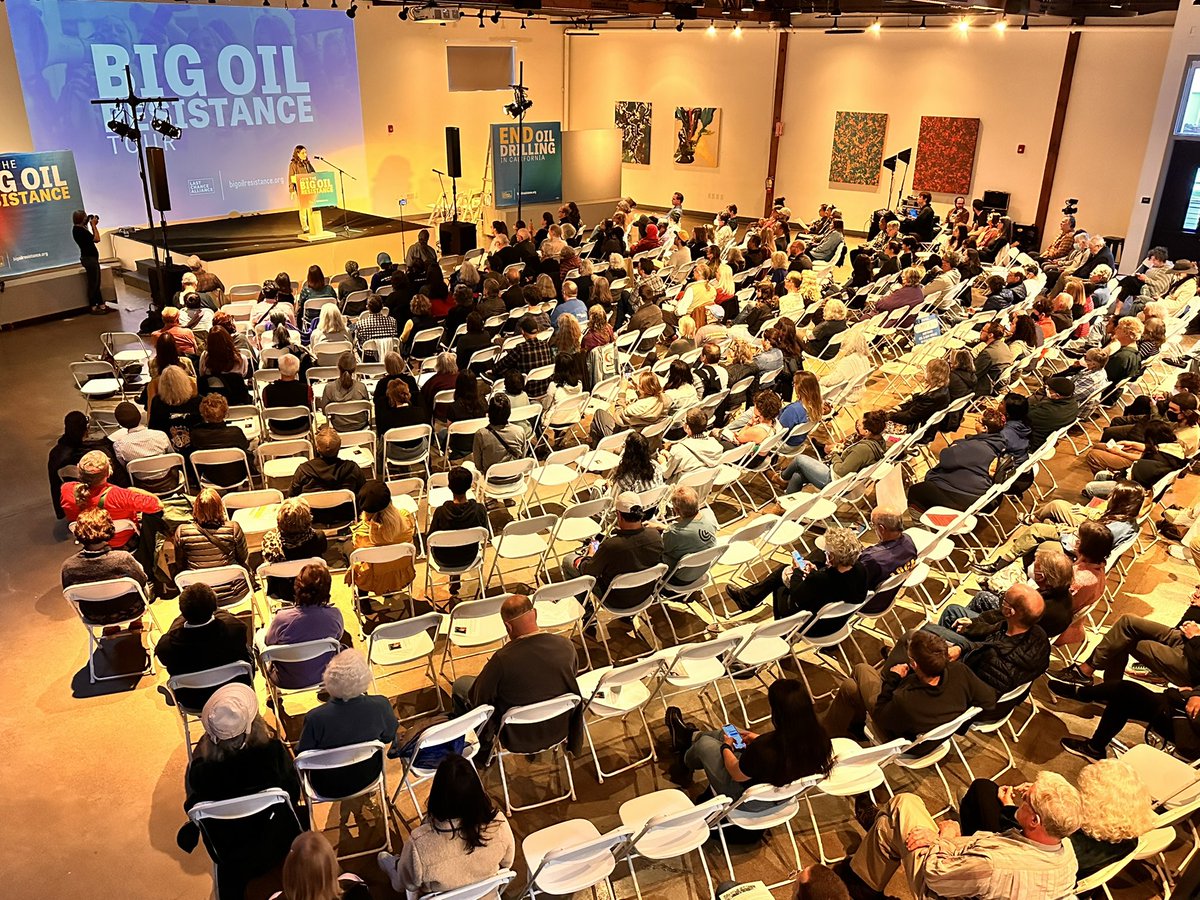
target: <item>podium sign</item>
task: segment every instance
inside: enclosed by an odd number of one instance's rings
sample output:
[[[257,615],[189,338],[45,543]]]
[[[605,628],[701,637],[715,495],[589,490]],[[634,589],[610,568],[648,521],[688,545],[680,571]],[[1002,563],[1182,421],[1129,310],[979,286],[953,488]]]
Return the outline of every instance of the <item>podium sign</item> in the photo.
[[[297,188],[297,194],[300,204],[312,208],[324,208],[336,206],[338,202],[335,177],[332,172],[301,173],[294,177]]]

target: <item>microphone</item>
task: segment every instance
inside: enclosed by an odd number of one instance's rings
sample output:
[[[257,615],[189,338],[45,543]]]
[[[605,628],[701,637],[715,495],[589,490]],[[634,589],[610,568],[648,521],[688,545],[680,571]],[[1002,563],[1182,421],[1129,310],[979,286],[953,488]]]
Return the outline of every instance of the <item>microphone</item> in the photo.
[[[325,161],[324,157],[317,155],[313,155],[313,158],[319,160]]]
[[[441,175],[445,175],[446,174],[442,171],[435,168],[436,169],[431,169],[431,171],[437,174]]]

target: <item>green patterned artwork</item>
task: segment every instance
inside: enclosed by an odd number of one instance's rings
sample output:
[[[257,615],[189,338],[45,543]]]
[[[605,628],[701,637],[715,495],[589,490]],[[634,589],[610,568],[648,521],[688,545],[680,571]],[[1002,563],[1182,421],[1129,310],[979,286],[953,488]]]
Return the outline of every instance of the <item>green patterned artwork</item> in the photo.
[[[878,113],[838,111],[836,115],[829,178],[830,182],[847,184],[878,185],[888,120],[888,113]]]
[[[615,124],[622,132],[622,163],[649,165],[652,118],[652,103],[637,101],[617,101],[615,105]]]

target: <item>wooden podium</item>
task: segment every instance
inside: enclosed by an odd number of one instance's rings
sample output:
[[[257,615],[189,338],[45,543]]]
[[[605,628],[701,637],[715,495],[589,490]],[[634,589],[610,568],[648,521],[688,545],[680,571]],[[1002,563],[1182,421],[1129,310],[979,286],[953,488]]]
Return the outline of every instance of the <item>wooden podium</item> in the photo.
[[[324,229],[322,218],[322,208],[337,206],[336,184],[332,172],[313,172],[293,175],[292,182],[296,189],[294,195],[300,211],[300,221],[302,229],[306,215],[308,219],[309,228],[307,232],[302,231],[297,235],[301,240],[314,241],[334,238],[335,234]]]

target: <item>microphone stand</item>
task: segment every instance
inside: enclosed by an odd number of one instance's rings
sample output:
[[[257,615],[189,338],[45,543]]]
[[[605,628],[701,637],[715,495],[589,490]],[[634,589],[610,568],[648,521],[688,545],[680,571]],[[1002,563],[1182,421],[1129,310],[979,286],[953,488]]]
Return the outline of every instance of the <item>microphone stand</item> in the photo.
[[[431,169],[431,171],[439,175],[439,185],[441,193],[439,201],[439,207],[442,212],[446,211],[445,200],[447,199],[444,187],[444,173],[440,170]],[[456,220],[457,216],[456,201],[456,188],[455,181],[452,177],[452,188],[455,192],[454,209],[452,216],[452,220]]]
[[[342,221],[341,232],[346,236],[360,232],[349,227],[347,219],[348,213],[345,207],[344,177],[349,177],[354,181],[358,180],[353,175],[349,175],[346,171],[323,156],[314,156],[314,158],[325,162],[333,168],[339,173],[339,192],[341,196],[340,201],[342,216]]]

